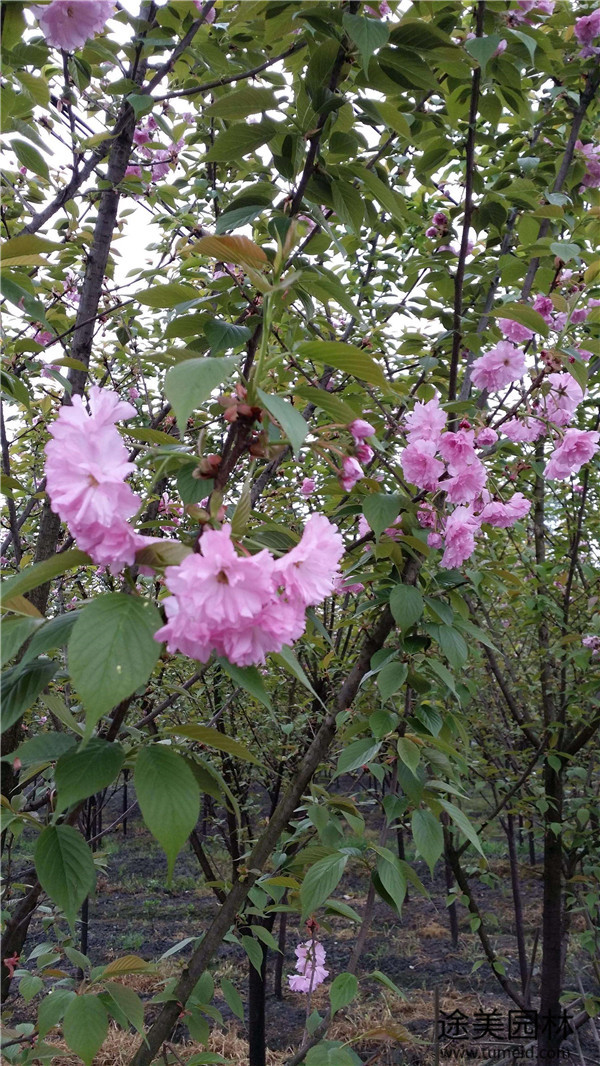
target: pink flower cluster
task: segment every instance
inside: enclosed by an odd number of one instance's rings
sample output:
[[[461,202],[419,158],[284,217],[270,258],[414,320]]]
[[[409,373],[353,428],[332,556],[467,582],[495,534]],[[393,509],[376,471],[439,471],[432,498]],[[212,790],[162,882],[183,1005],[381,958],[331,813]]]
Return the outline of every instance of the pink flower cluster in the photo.
[[[600,147],[596,146],[592,143],[583,144],[579,139],[575,143],[575,148],[583,155],[586,165],[586,172],[583,179],[582,187],[586,187],[595,188],[600,187]]]
[[[296,967],[297,973],[288,978],[290,989],[299,992],[310,993],[317,987],[324,982],[329,973],[324,967],[326,953],[322,944],[315,940],[311,940],[297,946],[295,950],[296,958]]]
[[[474,361],[472,369],[472,380],[475,387],[493,392],[503,388],[522,377],[526,368],[524,351],[508,341],[500,341],[495,347]],[[510,322],[511,333],[516,332],[511,328],[519,324]],[[501,320],[508,325],[509,320]]]
[[[589,634],[582,638],[582,645],[592,652],[592,658],[596,658],[600,653],[600,636]]]
[[[591,44],[595,39],[600,36],[600,8],[598,8],[589,15],[584,16],[576,20],[574,26],[574,34],[579,43],[584,46],[579,54],[580,57],[586,58],[600,53],[600,48]]]
[[[374,435],[375,431],[374,427],[364,419],[356,419],[348,427],[354,440],[354,455],[344,457],[341,470],[338,476],[344,491],[349,492],[359,480],[363,478],[364,474],[361,463],[368,463],[373,456],[373,449],[366,443],[366,439]]]
[[[112,15],[115,6],[113,0],[53,0],[49,5],[36,9],[39,25],[49,45],[67,51],[74,51],[82,47],[87,39],[102,31],[107,20]]]
[[[448,219],[445,213],[441,211],[437,211],[432,218],[432,224],[426,231],[426,236],[435,239],[439,239],[445,236],[448,231],[449,227]]]
[[[90,391],[90,415],[86,410],[80,396],[74,396],[71,406],[64,406],[50,429],[52,440],[46,444],[46,486],[52,508],[68,525],[80,548],[89,554],[95,563],[109,566],[115,573],[124,566],[133,564],[136,551],[155,540],[136,533],[128,521],[136,512],[141,501],[124,479],[136,468],[128,461],[127,452],[115,423],[119,419],[127,419],[136,413],[131,404],[121,401],[116,393],[94,385]]]
[[[476,536],[483,522],[498,527],[510,527],[528,512],[530,504],[521,493],[516,493],[506,502],[494,500],[486,488],[487,472],[475,449],[495,443],[497,435],[493,429],[485,427],[477,434],[464,422],[457,431],[445,431],[446,413],[440,409],[438,395],[426,403],[418,403],[405,419],[408,443],[402,454],[400,461],[405,476],[410,483],[428,492],[446,492],[447,502],[458,505],[443,522],[431,504],[422,504],[418,512],[418,520],[423,527],[431,530],[428,539],[429,546],[434,548],[445,547],[441,565],[448,567],[460,566],[474,551]]]
[[[323,515],[315,514],[308,519],[300,542],[283,557],[276,560],[266,548],[255,555],[238,555],[231,538],[231,527],[226,523],[220,530],[206,529],[200,540],[200,553],[187,556],[180,565],[165,569],[165,582],[171,595],[163,601],[168,623],[154,635],[158,641],[166,640],[169,651],[179,651],[201,662],[206,662],[214,651],[240,666],[264,663],[266,655],[294,642],[305,632],[305,608],[319,603],[333,591],[343,550],[342,536]]]
[[[150,147],[153,134],[159,127],[154,115],[149,115],[145,124],[135,128],[133,136],[133,141],[142,155],[149,161],[149,167],[151,171],[151,181],[157,181],[167,176],[171,165],[177,162],[178,154],[183,148],[185,143],[182,139],[165,149]],[[135,164],[131,164],[126,168],[125,177],[143,177],[142,166]]]

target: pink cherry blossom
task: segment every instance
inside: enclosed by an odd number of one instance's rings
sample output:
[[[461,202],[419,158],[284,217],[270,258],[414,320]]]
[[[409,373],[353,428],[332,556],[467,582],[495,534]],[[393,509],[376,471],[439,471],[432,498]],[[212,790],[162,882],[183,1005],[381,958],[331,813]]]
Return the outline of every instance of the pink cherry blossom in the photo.
[[[597,657],[600,652],[600,636],[593,634],[588,634],[582,638],[581,644],[592,652],[592,658]]]
[[[362,464],[367,464],[373,458],[374,452],[372,448],[363,441],[362,441],[355,447],[355,454],[358,461]]]
[[[311,478],[305,478],[302,483],[301,488],[301,492],[303,496],[308,497],[315,491],[315,480]]]
[[[37,330],[32,339],[37,343],[45,347],[52,341],[54,340],[54,336],[51,332],[42,330]]]
[[[433,399],[425,403],[417,402],[412,411],[406,415],[405,422],[407,429],[407,438],[410,443],[420,440],[429,440],[437,442],[447,421],[447,414],[439,407],[439,397],[437,394]]]
[[[469,508],[461,506],[456,508],[448,518],[444,534],[445,550],[440,564],[446,568],[452,568],[461,565],[473,552],[475,548],[475,535],[479,532],[480,524],[479,519],[474,516]]]
[[[491,446],[497,442],[498,438],[498,434],[492,427],[484,427],[478,431],[476,438],[476,445],[480,447]]]
[[[556,425],[563,426],[569,423],[578,405],[584,399],[584,391],[568,371],[563,373],[550,373],[546,380],[551,384],[551,390],[545,398],[545,417]]]
[[[561,480],[579,471],[583,465],[591,459],[597,450],[600,433],[596,431],[584,431],[572,428],[567,430],[561,443],[554,451],[544,471],[546,477],[552,480]]]
[[[579,354],[582,361],[587,362],[592,357],[592,353],[588,350],[582,348],[578,348],[577,350]]]
[[[493,54],[492,58],[494,58],[502,55],[506,50],[508,43],[506,39],[501,39],[499,42],[497,47]]]
[[[448,500],[453,503],[465,504],[472,503],[480,494],[487,482],[487,472],[484,465],[477,459],[473,464],[464,466],[452,477],[441,483],[440,488],[446,492]]]
[[[510,440],[514,443],[532,442],[538,439],[545,434],[546,430],[543,422],[535,418],[528,418],[522,419],[512,418],[503,424],[501,428],[502,433]]]
[[[279,583],[283,585],[289,599],[299,601],[304,605],[316,605],[332,592],[335,578],[344,550],[342,538],[338,530],[324,515],[314,514],[307,520],[300,542],[284,556],[275,562],[274,569]]]
[[[525,356],[523,350],[506,341],[501,341],[489,352],[475,360],[473,364],[472,380],[475,387],[489,391],[495,391],[522,377],[525,371]]]
[[[592,42],[600,35],[600,8],[592,12],[590,15],[584,16],[576,20],[574,26],[574,34],[579,43],[584,46],[579,55],[584,58],[598,54],[600,49],[592,46]]]
[[[82,47],[88,38],[93,37],[95,33],[102,31],[107,20],[114,11],[114,0],[60,0],[53,0],[50,4],[39,9],[38,21],[47,42],[50,46],[70,51],[74,51]]]
[[[533,309],[541,315],[548,324],[551,322],[551,316],[554,310],[554,306],[551,298],[542,294],[538,294],[535,298],[533,305]]]
[[[590,143],[584,145],[579,139],[575,143],[575,147],[583,156],[585,160],[587,169],[582,182],[584,187],[600,187],[600,147]]]
[[[431,440],[417,439],[405,448],[400,458],[400,464],[408,482],[428,491],[436,491],[439,486],[439,479],[445,471],[444,464],[435,458],[436,450],[436,444]]]
[[[571,323],[576,325],[580,324],[586,320],[590,312],[591,308],[585,307],[574,309],[571,314]]]
[[[124,177],[133,177],[142,178],[142,170],[141,166],[137,165],[128,165],[126,169]]]
[[[216,15],[216,8],[213,6],[210,10],[205,17],[205,22],[211,24],[215,21]],[[204,5],[204,0],[193,0],[194,3],[199,12],[202,12]]]
[[[325,950],[319,942],[312,940],[298,946],[295,950],[296,956],[296,969],[298,973],[290,976],[288,980],[291,990],[308,993],[312,991],[325,980],[330,972],[324,968],[325,956]]]
[[[511,341],[517,344],[524,343],[532,339],[534,335],[534,331],[516,321],[502,318],[498,323],[499,327],[506,338]]]
[[[343,489],[349,493],[357,482],[364,477],[364,473],[357,459],[351,456],[346,456],[343,461],[342,465],[342,469],[338,476]]]
[[[443,229],[447,228],[448,224],[448,218],[446,214],[442,211],[438,211],[433,214],[432,223],[437,227]]]
[[[80,397],[75,395],[71,406],[64,406],[50,429],[51,440],[45,447],[47,489],[52,508],[68,525],[80,548],[91,556],[94,562],[116,570],[134,562],[136,551],[153,539],[137,535],[127,521],[136,513],[141,501],[124,480],[134,469],[115,423],[118,419],[129,418],[136,412],[131,404],[121,401],[116,393],[94,386],[90,391],[90,415],[86,410]]]
[[[468,430],[460,429],[455,432],[446,432],[440,437],[439,446],[439,452],[442,457],[449,465],[449,472],[452,474],[456,473],[465,466],[479,462],[474,449],[474,430]]]
[[[427,541],[428,546],[435,549],[441,548],[443,544],[443,538],[438,532],[432,532],[428,534]]]
[[[358,535],[361,538],[365,536],[371,532],[371,528],[368,521],[362,513],[358,518],[358,525],[357,529]]]
[[[417,519],[421,528],[435,528],[437,521],[437,513],[433,505],[428,502],[422,502],[417,512]]]
[[[348,427],[350,432],[357,443],[358,443],[375,434],[375,430],[373,426],[363,419],[356,419]]]
[[[485,522],[493,526],[501,528],[507,528],[513,525],[528,513],[532,503],[524,497],[522,493],[516,492],[507,502],[492,501],[486,504],[478,517],[481,522]]]

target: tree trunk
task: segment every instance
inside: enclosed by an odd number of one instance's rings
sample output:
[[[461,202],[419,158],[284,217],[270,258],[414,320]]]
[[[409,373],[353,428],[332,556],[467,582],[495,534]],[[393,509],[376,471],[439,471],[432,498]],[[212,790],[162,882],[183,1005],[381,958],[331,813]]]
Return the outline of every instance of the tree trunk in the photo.
[[[548,805],[544,818],[543,901],[542,934],[543,940],[538,1045],[538,1059],[540,1066],[544,1066],[549,1061],[558,1061],[560,1046],[565,1035],[561,1028],[562,1012],[560,1002],[562,979],[562,904],[563,888],[562,865],[562,837],[561,832],[563,793],[562,770],[557,772],[546,762],[544,770],[545,795]]]
[[[528,964],[525,945],[521,889],[518,866],[518,861],[515,843],[515,836],[514,815],[509,813],[506,821],[503,825],[507,837],[510,865],[510,871],[515,921],[515,927],[522,989],[525,994],[528,982]]]

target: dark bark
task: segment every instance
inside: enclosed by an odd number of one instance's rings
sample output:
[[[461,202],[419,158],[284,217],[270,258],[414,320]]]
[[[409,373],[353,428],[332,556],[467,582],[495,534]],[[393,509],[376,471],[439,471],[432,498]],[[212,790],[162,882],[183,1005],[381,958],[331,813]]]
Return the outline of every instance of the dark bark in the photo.
[[[283,973],[286,945],[287,923],[287,912],[283,911],[280,916],[278,943],[279,952],[276,957],[274,972],[274,994],[276,999],[280,1001],[283,999]],[[285,894],[282,901],[285,902]]]
[[[561,1023],[562,1008],[560,1003],[563,969],[563,907],[563,883],[562,866],[563,850],[560,826],[562,819],[563,793],[562,770],[557,771],[546,762],[544,769],[544,784],[545,798],[549,805],[544,817],[543,902],[540,1016],[540,1030],[538,1040],[538,1057],[541,1064],[558,1060],[560,1046],[562,1042]]]
[[[525,995],[528,983],[528,962],[526,952],[521,888],[519,874],[517,853],[515,843],[514,815],[509,813],[506,822],[501,821],[507,837],[509,856],[511,882],[515,920],[515,925],[522,990]]]

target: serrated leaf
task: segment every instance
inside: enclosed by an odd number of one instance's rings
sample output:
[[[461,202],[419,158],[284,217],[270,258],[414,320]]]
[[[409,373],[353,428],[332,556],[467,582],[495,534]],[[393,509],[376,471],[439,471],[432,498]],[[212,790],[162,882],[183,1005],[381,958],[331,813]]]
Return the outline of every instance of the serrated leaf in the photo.
[[[203,325],[203,330],[210,345],[211,352],[213,356],[229,349],[237,350],[244,346],[245,342],[250,338],[251,332],[248,327],[237,325],[219,319],[207,319]]]
[[[261,946],[252,936],[244,935],[241,939],[242,946],[255,970],[259,973],[261,972],[263,957],[263,950]]]
[[[348,855],[335,853],[319,860],[310,867],[303,881],[300,891],[300,897],[302,909],[302,921],[315,911],[330,895],[336,888],[340,881],[347,863]]]
[[[260,387],[257,391],[261,403],[280,425],[292,448],[294,455],[298,454],[309,431],[309,427],[299,411],[288,401],[279,396],[265,393]]]
[[[180,282],[172,282],[167,284],[161,284],[135,294],[135,298],[141,303],[154,309],[171,309],[180,304],[188,303],[199,298],[199,292],[191,286]]]
[[[0,732],[4,732],[20,718],[32,705],[43,690],[54,676],[58,669],[58,664],[42,660],[26,664],[19,664],[4,671],[0,682],[2,703],[2,716]]]
[[[1,666],[16,656],[22,645],[42,623],[42,618],[9,616],[2,619],[1,628]]]
[[[219,659],[220,664],[225,673],[239,686],[249,693],[269,710],[273,711],[273,706],[260,673],[256,667],[240,667],[224,659]]]
[[[463,638],[457,630],[450,626],[441,624],[438,628],[437,639],[443,652],[453,667],[458,670],[464,665],[468,657],[468,648]]]
[[[30,643],[21,661],[25,663],[44,653],[67,645],[72,629],[80,615],[80,611],[68,611],[51,619],[38,629]]]
[[[129,954],[112,961],[104,967],[101,977],[104,978],[111,976],[121,976],[146,972],[153,967],[141,957]]]
[[[199,817],[199,788],[191,769],[179,754],[160,744],[153,744],[139,750],[133,775],[136,794],[145,824],[167,855],[168,875],[170,879],[176,857],[194,828]]]
[[[421,592],[414,586],[401,584],[392,589],[390,596],[390,608],[396,624],[405,632],[421,618],[424,608],[424,602]]]
[[[335,773],[336,777],[344,773],[347,773],[369,763],[373,759],[380,749],[381,745],[380,741],[374,741],[370,738],[355,741],[350,744],[344,749],[339,757]]]
[[[352,345],[336,341],[317,341],[303,342],[298,349],[298,354],[303,357],[314,361],[322,365],[328,365],[352,375],[361,380],[386,388],[388,383],[381,368],[368,353]]]
[[[37,841],[34,853],[34,860],[38,878],[44,890],[64,912],[71,926],[73,926],[78,909],[95,886],[96,873],[91,852],[79,833],[71,826],[61,824],[44,828]]]
[[[76,993],[70,989],[64,988],[54,987],[51,992],[43,999],[38,1008],[38,1031],[40,1039],[44,1037],[49,1030],[59,1023],[62,1018],[69,1003],[74,997]]]
[[[224,357],[220,358],[206,357],[202,358],[187,360],[170,369],[166,375],[165,384],[166,395],[174,410],[179,428],[182,433],[186,430],[188,417],[203,403],[211,397],[212,392],[230,376],[237,364],[235,357]]]
[[[398,754],[402,762],[410,769],[412,773],[416,773],[417,768],[420,761],[420,754],[418,746],[404,737],[399,737],[397,744]]]
[[[438,797],[438,801],[448,814],[457,827],[473,845],[480,854],[485,858],[485,854],[477,833],[467,816],[460,809],[450,802]]]
[[[262,248],[261,248],[248,238],[243,236],[208,236],[202,238],[192,246],[194,253],[208,256],[224,262],[229,262],[246,267],[250,267],[254,269],[263,269],[269,266],[269,260]]]
[[[396,661],[392,661],[384,666],[377,674],[377,683],[378,689],[382,702],[384,702],[397,692],[404,684],[406,680],[408,672],[407,664]]]
[[[76,995],[69,1003],[66,1008],[63,1022],[63,1034],[68,1047],[83,1059],[85,1066],[92,1066],[93,1059],[103,1044],[108,1032],[108,1013],[97,995]]]
[[[417,851],[428,865],[432,874],[435,866],[443,851],[444,846],[442,825],[430,810],[417,809],[413,813],[411,821],[413,839]]]
[[[125,753],[121,745],[115,742],[111,743],[99,738],[92,738],[85,747],[79,746],[76,751],[69,751],[58,760],[55,772],[55,780],[58,793],[56,810],[61,811],[75,803],[96,793],[116,780],[125,759]]]
[[[221,978],[220,983],[223,994],[228,1005],[233,1013],[243,1022],[244,1020],[244,1010],[243,1003],[239,994],[232,983],[227,978]]]
[[[363,513],[378,540],[384,530],[392,525],[399,515],[401,504],[401,495],[375,492],[365,498],[363,505]]]
[[[68,647],[68,663],[72,681],[86,708],[86,732],[89,737],[95,724],[106,712],[131,695],[138,687],[146,682],[160,654],[160,644],[153,638],[162,623],[159,613],[149,600],[123,593],[109,593],[95,598],[83,611],[72,632]]]
[[[342,399],[336,394],[331,394],[327,390],[305,385],[294,386],[294,393],[315,406],[322,409],[325,414],[335,422],[345,426],[351,424],[357,417],[353,409]]]
[[[340,973],[333,981],[330,987],[329,993],[331,1012],[333,1016],[339,1010],[351,1003],[358,993],[358,981],[354,974],[346,973]]]
[[[548,335],[549,327],[541,314],[528,305],[519,303],[506,303],[492,312],[493,317],[498,318],[505,318],[518,323],[545,337]]]
[[[20,163],[35,174],[49,180],[49,172],[47,163],[39,151],[30,143],[26,141],[16,140],[12,140],[8,146],[16,155]]]
[[[64,552],[53,556],[49,559],[25,568],[18,574],[2,582],[1,589],[3,605],[7,609],[9,599],[20,596],[52,579],[65,573],[69,570],[82,566],[94,565],[87,554],[77,549],[70,549]]]
[[[344,12],[342,22],[348,35],[357,46],[360,53],[363,64],[366,70],[370,58],[376,50],[386,44],[389,37],[389,28],[387,24],[379,19],[369,18]]]
[[[38,763],[56,761],[71,748],[75,746],[75,738],[64,733],[40,733],[18,746],[16,750],[9,755],[4,757],[4,760],[20,759],[23,769]]]
[[[473,38],[466,40],[464,46],[467,52],[474,58],[481,68],[484,74],[489,61],[494,55],[501,40],[500,34],[493,34],[486,36]]]
[[[219,98],[206,109],[206,114],[215,118],[239,120],[253,114],[268,110],[276,110],[279,106],[272,89],[245,86],[237,90],[228,92]]]
[[[277,124],[268,118],[258,123],[247,124],[239,123],[233,124],[218,134],[207,154],[203,157],[205,162],[222,162],[237,161],[272,139],[278,132]]]
[[[167,731],[188,738],[204,745],[227,753],[248,762],[258,764],[259,760],[239,741],[211,727],[196,724],[171,726]]]
[[[142,1036],[144,1024],[144,1006],[138,994],[131,988],[115,982],[107,982],[105,986],[106,993],[117,1007],[117,1012],[122,1016],[116,1019],[122,1027],[126,1028],[131,1024]]]

